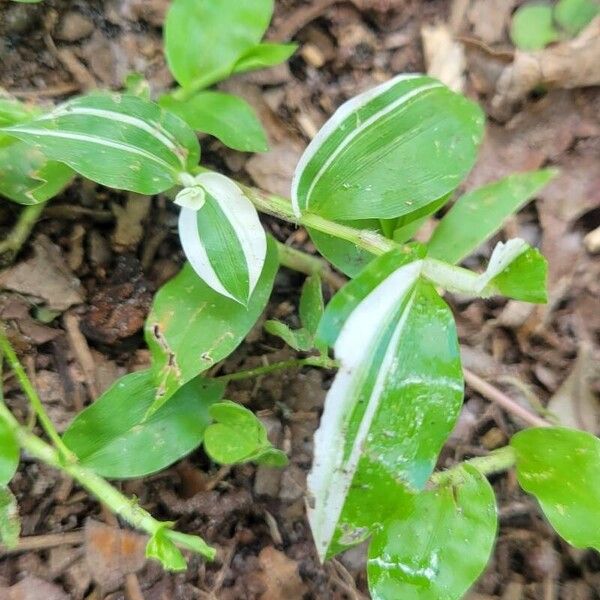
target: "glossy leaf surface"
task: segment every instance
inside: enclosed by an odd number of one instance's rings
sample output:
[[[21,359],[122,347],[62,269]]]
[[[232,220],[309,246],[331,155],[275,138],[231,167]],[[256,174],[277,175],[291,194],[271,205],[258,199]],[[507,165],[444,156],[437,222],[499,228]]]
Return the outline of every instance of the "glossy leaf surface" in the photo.
[[[17,544],[21,529],[21,524],[18,512],[18,508],[16,500],[11,491],[6,486],[0,486],[0,544],[8,548],[14,548]]]
[[[90,467],[103,476],[113,478],[125,478],[140,477],[161,470],[183,457],[201,444],[206,428],[210,422],[209,407],[221,398],[223,390],[222,384],[206,380],[195,379],[186,384],[174,394],[168,403],[147,418],[147,414],[155,399],[156,391],[151,370],[147,370],[123,376],[97,400],[77,416],[63,436],[65,442],[76,454],[83,465]]]
[[[155,409],[168,399],[178,388],[230,354],[242,341],[263,312],[269,298],[278,264],[278,255],[274,242],[270,239],[265,263],[262,273],[247,306],[243,305],[216,292],[200,279],[190,265],[186,264],[178,275],[162,287],[155,296],[153,306],[146,323],[146,340],[153,357],[152,370],[157,391]]]
[[[270,67],[286,61],[297,50],[297,44],[292,44],[262,43],[251,48],[239,58],[234,67],[234,73],[242,72]]]
[[[586,432],[557,427],[553,428],[535,428],[519,432],[511,439],[511,446],[515,449],[517,458],[517,475],[522,488],[537,498],[544,513],[557,532],[570,544],[579,548],[591,547],[600,550],[600,453],[600,439]]]
[[[458,263],[476,249],[487,239],[496,233],[502,226],[506,218],[516,212],[556,175],[556,171],[551,169],[511,175],[499,181],[486,185],[460,197],[437,226],[428,244],[428,256],[452,263]]]
[[[359,95],[340,107],[308,146],[297,167],[292,187],[292,202],[297,213],[309,211],[334,219],[351,220],[370,218],[394,218],[419,210],[455,189],[473,165],[483,131],[483,114],[477,106],[465,98],[452,92],[437,80],[418,75],[402,75]]]
[[[231,148],[246,152],[265,152],[268,148],[266,134],[254,111],[245,100],[236,96],[222,92],[208,91],[199,93],[187,100],[181,101],[176,99],[172,96],[163,96],[160,100],[160,105],[180,117],[194,130],[212,135]]]
[[[434,467],[438,452],[452,429],[462,403],[463,387],[456,332],[451,312],[432,286],[420,280],[422,261],[418,260],[399,266],[409,258],[399,251],[378,258],[336,295],[327,307],[320,329],[323,340],[334,344],[335,356],[342,363],[327,397],[320,427],[315,436],[315,460],[308,478],[309,500],[309,519],[319,554],[323,559],[367,538],[410,492],[422,489]]]
[[[100,184],[115,188],[128,190],[143,194],[155,194],[172,187],[178,180],[179,174],[195,168],[199,159],[199,144],[194,133],[185,122],[153,103],[134,96],[99,94],[92,94],[76,98],[39,117],[33,121],[8,128],[5,131],[40,150],[50,159],[65,163],[84,176]]]
[[[19,463],[20,455],[20,451],[18,443],[13,432],[2,419],[0,422],[0,487],[5,485],[11,480],[15,473]]]
[[[226,465],[238,464],[251,461],[272,466],[286,466],[287,458],[285,454],[272,446],[267,437],[266,429],[259,419],[250,411],[242,406],[233,402],[226,401],[213,405],[210,409],[210,414],[214,421],[206,430],[204,442],[204,447],[208,455],[216,462]]]
[[[197,89],[208,86],[230,75],[239,59],[260,42],[269,24],[273,10],[273,0],[218,0],[174,0],[168,12],[165,24],[165,50],[169,67],[175,78],[182,87],[193,87]]]
[[[189,262],[200,278],[218,293],[246,305],[257,284],[265,262],[267,247],[266,234],[260,222],[257,211],[252,203],[244,194],[239,186],[230,179],[218,173],[203,173],[195,178],[199,191],[204,193],[200,208],[182,208],[179,218],[179,234],[183,249]],[[179,194],[175,202],[181,203]]]
[[[519,49],[529,51],[539,50],[554,41],[560,39],[560,33],[553,24],[553,12],[551,4],[539,3],[537,4],[527,4],[520,7],[513,16],[510,31],[510,35],[513,42]]]
[[[453,487],[446,486],[414,496],[409,502],[400,506],[395,516],[385,523],[381,530],[375,534],[370,544],[367,567],[370,591],[373,598],[385,600],[391,599],[414,600],[460,600],[485,568],[495,541],[497,526],[496,504],[493,491],[487,480],[474,469],[465,468],[463,483]]]

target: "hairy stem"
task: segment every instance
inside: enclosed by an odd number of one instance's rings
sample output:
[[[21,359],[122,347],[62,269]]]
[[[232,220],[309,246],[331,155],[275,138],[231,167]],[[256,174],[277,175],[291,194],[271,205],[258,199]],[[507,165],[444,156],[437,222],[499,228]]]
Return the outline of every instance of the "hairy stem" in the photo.
[[[63,459],[69,462],[73,462],[75,458],[73,454],[67,447],[62,440],[45,410],[41,400],[25,371],[8,339],[3,325],[0,322],[0,351],[5,358],[9,366],[14,373],[23,391],[27,397],[37,417],[40,424],[56,448],[60,453]]]
[[[33,205],[24,207],[21,212],[15,225],[7,237],[0,244],[0,264],[8,264],[13,261],[30,235],[33,228],[40,217],[45,207],[45,202]]]
[[[258,377],[282,370],[311,366],[329,369],[337,368],[340,364],[336,361],[324,356],[314,356],[301,359],[292,359],[271,364],[218,377],[214,379],[227,383],[232,381],[236,381]]]
[[[281,265],[304,274],[309,275],[319,274],[323,280],[330,284],[335,289],[340,289],[345,283],[345,279],[332,271],[327,262],[320,258],[278,242],[277,243],[279,261]]]

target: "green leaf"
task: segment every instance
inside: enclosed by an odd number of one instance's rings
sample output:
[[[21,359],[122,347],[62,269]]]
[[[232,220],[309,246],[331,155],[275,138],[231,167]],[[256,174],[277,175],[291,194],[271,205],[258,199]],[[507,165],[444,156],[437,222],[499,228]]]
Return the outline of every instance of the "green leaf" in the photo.
[[[188,454],[201,444],[206,428],[210,424],[209,407],[221,398],[224,388],[219,383],[199,378],[194,379],[176,391],[169,402],[146,419],[147,414],[155,399],[156,393],[152,372],[148,370],[126,375],[120,379],[96,401],[77,416],[63,436],[65,443],[79,458],[83,465],[92,468],[103,477],[118,478],[141,477],[161,470]]]
[[[497,528],[496,506],[493,490],[485,478],[473,468],[465,467],[463,483],[454,487],[446,486],[414,496],[407,506],[401,506],[374,536],[370,544],[367,567],[370,591],[373,598],[412,600],[460,600],[484,569],[490,556],[495,540]]]
[[[196,535],[192,535],[173,530],[168,530],[167,536],[179,546],[185,548],[202,556],[203,556],[209,560],[213,560],[216,556],[216,550],[206,544],[206,542],[200,537]]]
[[[204,440],[204,447],[208,455],[216,462],[227,465],[238,464],[252,461],[273,466],[285,466],[287,459],[286,455],[272,446],[267,437],[266,429],[259,419],[249,410],[234,402],[226,401],[212,405],[210,411],[211,417],[216,421],[207,428]]]
[[[6,487],[0,485],[0,542],[6,547],[10,549],[16,547],[21,529],[21,524],[18,512],[18,508],[16,500],[11,491]]]
[[[554,9],[554,17],[557,23],[570,35],[574,37],[592,21],[600,12],[600,3],[596,0],[559,0]]]
[[[186,264],[180,273],[159,290],[155,296],[153,306],[146,323],[146,340],[153,357],[152,370],[155,384],[158,389],[154,409],[161,405],[181,386],[226,357],[239,345],[261,315],[269,298],[278,264],[277,249],[273,240],[269,237],[266,261],[260,278],[247,306],[225,297],[212,289],[200,279],[190,265]]]
[[[201,279],[217,292],[242,304],[247,304],[258,282],[265,263],[267,248],[267,238],[255,207],[237,184],[230,179],[218,173],[203,173],[195,177],[195,187],[185,189],[177,195],[175,202],[183,206],[179,218],[179,236],[188,261]]]
[[[560,39],[560,33],[553,25],[552,7],[548,4],[526,4],[518,9],[513,16],[510,31],[510,35],[513,42],[519,49],[527,51],[538,50],[555,41]]]
[[[136,96],[148,101],[151,101],[151,89],[150,84],[143,74],[135,72],[129,72],[126,76],[123,86],[126,94]]]
[[[354,98],[340,107],[308,146],[297,167],[292,186],[292,202],[297,213],[308,211],[330,218],[345,220],[394,218],[415,212],[440,199],[458,186],[475,161],[477,148],[483,135],[484,117],[479,107],[462,96],[454,93],[438,81],[422,75],[401,75]]]
[[[201,89],[229,76],[240,59],[260,42],[269,24],[273,10],[273,0],[220,0],[216,3],[212,0],[174,0],[167,15],[165,25],[165,49],[168,65],[175,78],[181,86]]]
[[[2,420],[0,420],[0,487],[6,485],[13,477],[19,464],[20,452],[19,446],[13,430]]]
[[[261,43],[251,48],[239,58],[234,67],[233,72],[238,73],[253,70],[268,68],[286,61],[297,50],[298,45],[294,43],[283,44],[273,43]]]
[[[26,122],[31,120],[41,113],[40,109],[34,106],[25,104],[9,97],[0,97],[0,127],[6,127],[17,123]]]
[[[510,442],[516,453],[517,477],[522,488],[537,498],[544,513],[557,532],[570,544],[579,548],[592,547],[600,551],[600,529],[597,525],[600,519],[600,439],[586,432],[557,427],[530,429],[517,433]]]
[[[162,97],[159,102],[161,106],[177,115],[195,130],[212,135],[231,148],[246,152],[264,152],[268,150],[267,138],[264,130],[254,111],[245,100],[236,96],[221,92],[208,91],[199,93],[187,100],[178,100],[172,96],[168,95]]]
[[[5,131],[40,150],[50,159],[65,163],[82,175],[102,185],[149,195],[165,191],[178,182],[179,175],[196,167],[200,151],[196,136],[186,123],[153,103],[134,96],[111,94],[92,94],[76,98],[39,117],[33,121],[3,129]]]
[[[182,553],[172,541],[166,536],[164,528],[161,528],[151,537],[146,546],[145,554],[147,558],[158,560],[166,570],[175,572],[180,571],[185,571],[187,568],[187,563]]]
[[[288,345],[297,351],[302,351],[306,352],[310,350],[314,347],[314,341],[313,336],[307,330],[303,329],[293,330],[283,323],[275,320],[269,320],[265,322],[264,329],[270,334],[280,338]]]
[[[401,252],[393,252],[375,260],[359,276],[344,287],[328,305],[319,330],[323,340],[334,344],[335,356],[342,363],[327,397],[320,427],[315,436],[315,459],[308,478],[309,502],[309,519],[319,555],[325,558],[365,539],[382,525],[382,519],[395,512],[397,506],[413,492],[423,489],[434,467],[440,449],[456,421],[463,398],[463,383],[455,324],[450,310],[431,285],[420,280],[421,260],[406,263],[408,257]]]
[[[321,279],[317,273],[306,278],[300,298],[299,313],[302,325],[313,337],[316,333],[321,319],[324,313],[324,304]]]
[[[458,263],[467,256],[501,228],[506,218],[517,211],[553,178],[558,172],[554,169],[544,169],[542,170],[515,174],[479,188],[460,197],[440,222],[434,232],[428,244],[428,255],[449,263]]]

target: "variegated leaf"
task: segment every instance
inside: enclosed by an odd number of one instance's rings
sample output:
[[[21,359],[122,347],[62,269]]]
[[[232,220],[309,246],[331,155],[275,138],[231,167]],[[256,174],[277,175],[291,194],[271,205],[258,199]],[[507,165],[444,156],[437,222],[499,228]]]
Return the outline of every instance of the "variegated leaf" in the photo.
[[[203,173],[195,178],[197,188],[192,188],[185,201],[188,207],[192,201],[195,205],[201,205],[199,209],[187,207],[182,208],[179,219],[179,234],[186,257],[199,276],[214,290],[243,304],[247,303],[258,281],[265,261],[267,248],[266,235],[254,206],[235,183],[225,176],[215,173]],[[198,196],[193,199],[188,198],[195,189]],[[182,203],[181,196],[177,200]]]
[[[356,97],[342,105],[311,142],[298,164],[292,186],[292,201],[297,214],[307,210],[334,219],[394,218],[423,209],[457,187],[474,163],[477,147],[482,138],[484,118],[479,107],[465,98],[454,93],[438,81],[426,76],[413,74],[399,76]]]
[[[432,286],[420,278],[423,262],[398,251],[378,258],[338,293],[327,308],[319,330],[322,339],[333,346],[341,367],[327,396],[320,427],[315,437],[315,459],[309,478],[309,519],[319,554],[324,559],[365,539],[393,512],[403,497],[423,488],[433,469],[440,449],[454,425],[463,398],[463,382],[455,327],[451,312]]]
[[[196,135],[185,122],[151,102],[138,97],[125,95],[92,94],[74,99],[39,117],[32,121],[4,129],[5,132],[38,148],[50,159],[65,163],[84,176],[103,185],[144,194],[156,194],[174,186],[178,181],[180,175],[197,166],[200,152]]]

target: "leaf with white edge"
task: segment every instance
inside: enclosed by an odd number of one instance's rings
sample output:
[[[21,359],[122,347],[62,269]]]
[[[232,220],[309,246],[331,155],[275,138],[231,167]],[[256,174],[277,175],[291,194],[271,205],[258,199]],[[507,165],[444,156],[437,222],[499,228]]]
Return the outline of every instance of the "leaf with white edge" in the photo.
[[[506,218],[516,212],[552,179],[558,173],[554,168],[515,174],[472,191],[459,198],[437,226],[428,244],[428,256],[450,263],[458,263],[467,256],[501,228]]]
[[[157,391],[153,411],[165,402],[184,384],[226,357],[240,344],[259,318],[268,302],[278,264],[278,254],[274,241],[269,237],[264,268],[247,306],[225,297],[215,291],[199,278],[190,265],[186,264],[180,273],[161,288],[155,296],[152,309],[146,323],[146,340],[153,359],[152,370]]]
[[[202,188],[206,195],[203,205],[199,210],[183,207],[179,217],[179,235],[186,257],[200,278],[221,295],[233,299],[242,304],[247,304],[257,284],[265,262],[267,247],[266,234],[261,224],[256,209],[237,184],[230,179],[218,173],[204,173],[195,177],[196,185]]]
[[[6,487],[0,485],[0,543],[10,549],[16,547],[21,529],[21,524],[18,512],[18,508],[16,500],[11,491]]]
[[[260,42],[269,24],[273,11],[273,0],[191,0],[174,0],[171,4],[165,22],[165,53],[170,70],[180,85],[185,88],[201,89],[228,77],[232,73],[237,62]]]
[[[166,570],[174,572],[187,570],[187,563],[182,553],[173,542],[167,536],[164,528],[161,528],[151,537],[146,546],[145,554],[147,558],[158,560]]]
[[[303,328],[301,329],[293,330],[284,323],[274,320],[267,320],[264,326],[266,332],[280,338],[288,345],[297,351],[310,351],[314,346],[314,340],[312,335],[308,331]]]
[[[18,466],[20,455],[20,451],[18,443],[13,430],[7,425],[5,421],[0,420],[0,486],[4,486],[11,480],[15,473]]]
[[[495,542],[497,527],[497,514],[494,493],[486,478],[471,467],[465,466],[463,480],[456,486],[445,486],[416,495],[407,503],[398,507],[396,512],[372,538],[369,548],[367,568],[370,592],[373,598],[382,599],[423,600],[460,600],[483,571],[488,561]]]
[[[274,66],[284,62],[297,50],[298,45],[293,43],[284,44],[272,43],[261,43],[251,48],[239,58],[234,67],[233,72],[237,73],[266,68]]]
[[[454,426],[463,399],[463,383],[455,324],[450,310],[431,285],[420,280],[421,259],[401,265],[408,257],[401,252],[392,252],[374,261],[355,279],[345,286],[328,305],[319,330],[324,340],[334,344],[335,356],[342,363],[327,396],[320,426],[315,436],[315,459],[308,478],[309,502],[309,520],[319,555],[323,559],[362,541],[380,527],[384,518],[394,513],[398,505],[413,492],[423,489],[435,465],[439,451]],[[392,269],[391,273],[381,280],[380,275]]]
[[[85,177],[106,186],[151,195],[167,190],[179,182],[179,176],[197,166],[200,150],[196,135],[185,122],[151,102],[135,96],[96,93],[73,99],[32,121],[2,130],[42,151],[46,157],[66,164]]]
[[[533,428],[518,433],[511,439],[511,445],[516,453],[516,466],[519,483],[524,490],[537,498],[544,513],[556,531],[570,544],[578,548],[593,548],[600,550],[600,461],[600,440],[590,433],[564,428],[555,427],[551,428]]]
[[[213,135],[230,148],[246,152],[264,152],[268,150],[268,146],[266,134],[254,111],[246,101],[236,96],[222,92],[206,91],[197,94],[186,100],[178,100],[171,95],[163,96],[159,101],[161,106],[180,117],[194,130]]]
[[[267,437],[267,432],[265,427],[257,417],[249,410],[233,402],[226,401],[212,405],[210,411],[211,417],[216,421],[207,428],[204,440],[204,448],[207,453],[215,462],[226,465],[239,464],[252,461],[271,466],[285,466],[288,462],[286,454],[272,446]]]
[[[450,90],[438,81],[425,75],[402,75],[363,93],[342,105],[314,138],[299,161],[292,184],[292,203],[297,214],[308,211],[330,218],[344,220],[393,218],[412,213],[438,200],[456,188],[474,164],[477,148],[482,138],[484,120],[482,112],[477,105]]]
[[[206,428],[210,424],[209,407],[223,396],[224,386],[219,382],[197,378],[178,389],[168,403],[147,418],[147,413],[155,401],[156,393],[152,372],[147,370],[129,374],[119,379],[90,406],[77,415],[63,436],[64,442],[78,457],[82,465],[89,467],[102,476],[116,479],[140,477],[162,470],[191,452],[202,443]]]

